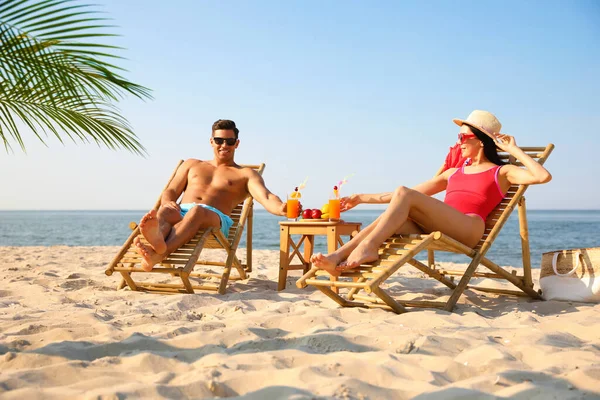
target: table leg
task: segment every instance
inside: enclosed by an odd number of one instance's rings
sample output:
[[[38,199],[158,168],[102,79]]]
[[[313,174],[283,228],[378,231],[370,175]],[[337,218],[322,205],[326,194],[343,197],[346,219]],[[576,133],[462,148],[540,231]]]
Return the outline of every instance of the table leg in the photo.
[[[314,235],[306,235],[306,239],[304,242],[304,256],[305,266],[303,272],[303,273],[307,273],[311,267],[310,258],[312,256],[314,249]]]
[[[337,248],[338,235],[337,234],[337,226],[333,226],[328,229],[327,236],[327,242],[328,254],[334,253]],[[339,289],[337,287],[333,286],[330,288],[337,294],[339,293]],[[337,281],[338,279],[337,277],[331,276],[330,277],[330,281]]]
[[[280,264],[279,268],[278,291],[285,289],[287,276],[287,272],[289,264],[289,256],[290,242],[291,238],[289,232],[289,227],[285,226],[280,226]]]

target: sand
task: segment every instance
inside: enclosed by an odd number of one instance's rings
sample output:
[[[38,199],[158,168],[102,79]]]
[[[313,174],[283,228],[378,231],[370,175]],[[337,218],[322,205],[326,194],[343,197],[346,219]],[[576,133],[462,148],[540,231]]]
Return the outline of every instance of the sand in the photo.
[[[499,398],[536,399],[600,399],[600,305],[552,301],[544,302],[470,294],[462,297],[454,313],[431,310],[396,314],[381,310],[342,308],[313,288],[298,289],[293,285],[299,274],[288,276],[288,289],[277,293],[278,251],[254,251],[255,269],[249,280],[230,283],[228,294],[162,295],[115,290],[119,276],[105,277],[104,268],[119,249],[115,247],[8,247],[0,248],[1,287],[0,292],[0,399],[85,399],[237,397],[247,399],[453,399]],[[406,272],[394,276],[389,290],[405,285],[423,289],[433,297],[446,291],[407,267]]]

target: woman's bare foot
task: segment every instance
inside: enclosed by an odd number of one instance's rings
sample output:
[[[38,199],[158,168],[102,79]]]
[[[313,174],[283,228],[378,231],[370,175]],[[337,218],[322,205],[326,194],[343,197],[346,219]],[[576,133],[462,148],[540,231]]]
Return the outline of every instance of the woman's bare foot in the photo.
[[[348,257],[342,269],[350,269],[355,268],[365,263],[375,261],[379,258],[378,249],[377,247],[373,248],[367,245],[363,242],[356,247],[351,253]]]
[[[166,253],[166,244],[163,236],[159,229],[159,222],[157,218],[157,214],[156,210],[150,210],[141,220],[139,226],[142,234],[156,253],[161,254]]]
[[[318,253],[311,256],[310,260],[313,265],[328,272],[331,276],[339,276],[342,272],[336,269],[336,268],[340,260],[339,260],[338,256],[334,253],[327,255],[323,255],[322,253]]]
[[[161,261],[162,261],[163,257],[155,252],[153,248],[144,244],[139,237],[134,238],[134,243],[136,247],[137,252],[142,256],[143,260],[141,264],[143,269],[146,271],[150,271],[154,268],[152,267]]]

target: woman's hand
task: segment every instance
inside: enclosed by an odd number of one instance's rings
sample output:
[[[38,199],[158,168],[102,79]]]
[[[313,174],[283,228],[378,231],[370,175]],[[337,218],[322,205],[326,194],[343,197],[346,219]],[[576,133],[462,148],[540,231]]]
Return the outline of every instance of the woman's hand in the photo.
[[[342,212],[347,211],[355,207],[359,204],[361,203],[359,195],[355,194],[345,197],[341,198],[340,201],[340,211]]]
[[[537,162],[521,149],[517,145],[514,137],[504,134],[495,134],[499,141],[495,145],[500,149],[507,152],[512,156],[519,160],[525,168],[521,168],[514,165],[507,165],[501,169],[501,175],[512,185],[522,185],[539,184],[549,182],[552,178],[551,174],[543,166]]]
[[[496,133],[495,135],[497,139],[496,144],[497,147],[503,151],[508,152],[517,147],[516,141],[514,137],[506,134]]]

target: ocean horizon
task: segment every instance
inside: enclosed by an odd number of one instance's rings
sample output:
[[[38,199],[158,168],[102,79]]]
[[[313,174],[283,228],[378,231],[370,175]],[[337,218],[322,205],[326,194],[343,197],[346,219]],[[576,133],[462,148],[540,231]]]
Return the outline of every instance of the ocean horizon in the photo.
[[[128,226],[129,222],[137,222],[148,210],[0,210],[0,246],[121,246],[131,232]],[[532,267],[539,267],[544,252],[562,249],[594,247],[600,246],[600,210],[538,210],[527,210],[530,236],[530,244]],[[521,266],[521,246],[518,223],[518,214],[515,210],[509,220],[488,252],[488,256],[500,265]],[[279,250],[279,232],[278,223],[286,218],[272,215],[263,209],[255,209],[253,240],[253,249]],[[361,222],[364,228],[382,213],[383,209],[354,209],[342,214],[346,221]],[[465,256],[439,252],[435,255],[437,260],[464,263],[468,261]],[[315,252],[322,252],[326,250],[325,237],[316,237],[315,242]],[[245,246],[245,234],[239,246]]]

